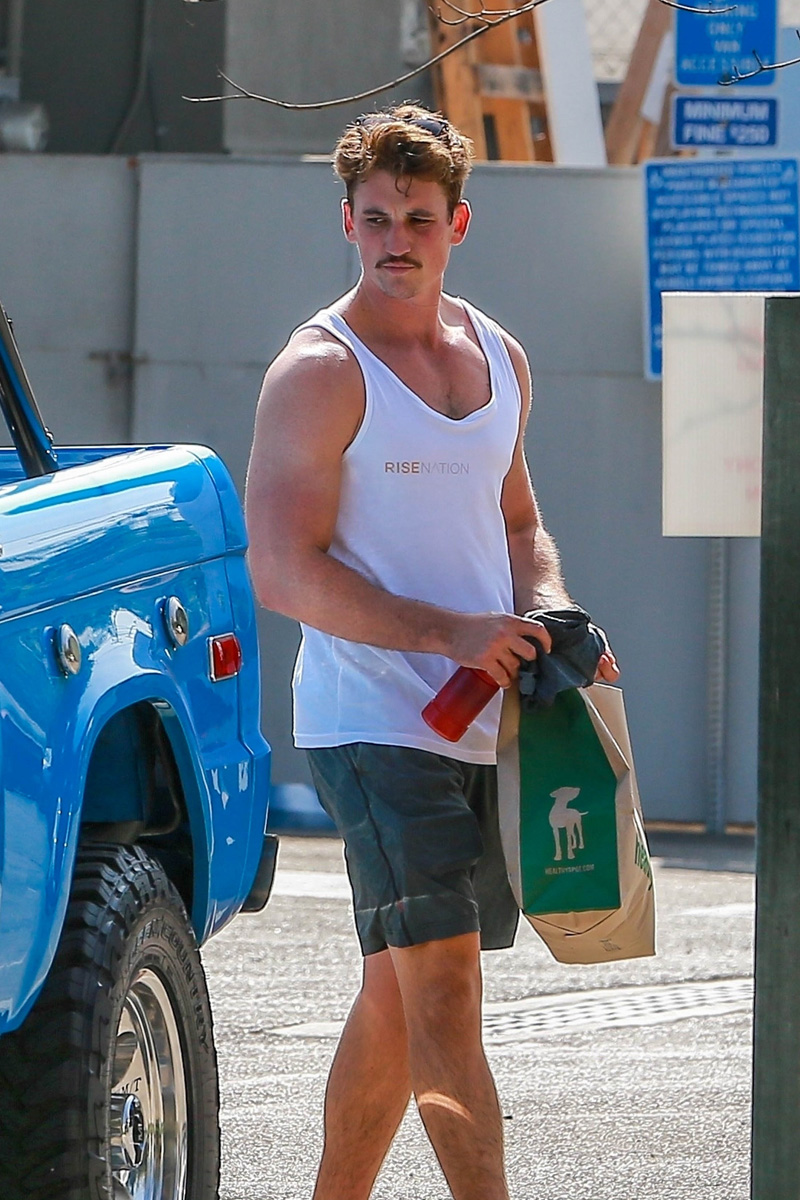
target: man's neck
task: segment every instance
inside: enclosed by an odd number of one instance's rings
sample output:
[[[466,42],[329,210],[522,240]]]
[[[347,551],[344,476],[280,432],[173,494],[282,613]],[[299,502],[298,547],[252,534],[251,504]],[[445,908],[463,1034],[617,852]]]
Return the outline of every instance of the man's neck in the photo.
[[[440,289],[430,294],[420,294],[410,298],[397,298],[388,296],[379,289],[361,280],[346,299],[342,311],[356,332],[380,341],[425,343],[434,346],[440,341],[442,333],[442,309],[443,295]]]

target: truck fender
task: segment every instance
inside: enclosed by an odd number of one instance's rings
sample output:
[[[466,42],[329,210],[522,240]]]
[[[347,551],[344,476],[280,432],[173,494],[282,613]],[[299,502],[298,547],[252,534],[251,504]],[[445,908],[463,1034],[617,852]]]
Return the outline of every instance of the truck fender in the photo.
[[[120,678],[109,685],[107,670],[103,690],[94,697],[89,687],[79,713],[79,720],[84,721],[82,732],[76,725],[71,751],[76,758],[80,749],[80,784],[74,799],[74,817],[70,821],[70,834],[77,848],[89,767],[100,735],[114,717],[140,703],[148,703],[155,709],[167,736],[178,770],[192,838],[194,863],[191,919],[198,941],[202,940],[208,917],[210,884],[210,863],[213,845],[208,788],[198,755],[191,748],[198,740],[193,731],[191,715],[179,689],[169,677],[155,672]]]
[[[107,661],[102,690],[89,686],[83,696],[73,724],[66,730],[61,756],[53,746],[53,764],[63,755],[62,761],[80,765],[78,770],[60,774],[63,787],[55,838],[52,876],[54,897],[58,898],[48,959],[42,978],[48,969],[61,931],[69,888],[65,881],[71,880],[81,829],[88,774],[99,736],[113,718],[138,704],[147,703],[155,708],[165,730],[179,771],[193,845],[193,878],[191,919],[198,941],[202,940],[209,920],[210,862],[213,845],[208,790],[200,762],[191,749],[191,739],[185,731],[192,729],[191,717],[179,690],[167,676],[152,672],[109,679]],[[130,660],[119,665],[130,667]]]

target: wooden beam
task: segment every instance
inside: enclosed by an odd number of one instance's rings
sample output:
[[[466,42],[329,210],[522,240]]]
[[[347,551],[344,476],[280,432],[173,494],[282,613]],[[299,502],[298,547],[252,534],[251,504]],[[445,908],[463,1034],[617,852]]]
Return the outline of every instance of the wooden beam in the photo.
[[[498,159],[509,161],[532,161],[535,157],[531,130],[530,111],[527,101],[502,97],[484,91],[480,97],[484,114],[494,129]],[[478,52],[481,62],[513,69],[523,67],[517,18],[490,30],[478,40]],[[508,8],[507,0],[483,0],[485,8],[498,10]]]
[[[432,70],[437,106],[460,131],[473,141],[476,158],[487,159],[487,149],[480,95],[476,75],[478,39],[448,56]],[[478,25],[474,22],[454,26],[442,24],[431,11],[430,18],[432,47],[435,55],[457,42]]]
[[[658,0],[649,0],[624,81],[621,86],[606,127],[606,145],[609,165],[630,165],[637,161],[637,154],[642,138],[644,123],[640,112],[642,103],[649,84],[662,40],[672,24],[672,10]]]
[[[549,124],[546,98],[542,96],[540,100],[530,101],[531,128],[535,160],[543,162],[553,162],[553,150]],[[520,52],[520,60],[525,67],[538,73],[541,79],[541,59],[537,38],[533,12],[529,12],[518,18],[518,37]]]

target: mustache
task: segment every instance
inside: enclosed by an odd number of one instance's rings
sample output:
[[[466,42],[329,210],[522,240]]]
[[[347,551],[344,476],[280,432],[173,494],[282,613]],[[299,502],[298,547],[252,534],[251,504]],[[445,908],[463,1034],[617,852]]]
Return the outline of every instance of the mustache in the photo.
[[[395,256],[389,255],[378,261],[377,266],[382,267],[388,265],[406,265],[416,267],[422,266],[418,261],[406,256]]]

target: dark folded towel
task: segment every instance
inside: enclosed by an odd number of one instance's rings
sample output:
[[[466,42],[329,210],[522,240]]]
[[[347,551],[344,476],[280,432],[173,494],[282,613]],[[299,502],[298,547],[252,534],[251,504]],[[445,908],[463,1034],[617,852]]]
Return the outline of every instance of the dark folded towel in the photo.
[[[519,675],[519,689],[523,711],[532,711],[551,706],[557,693],[568,688],[584,687],[594,682],[599,660],[605,648],[604,640],[586,612],[577,606],[563,609],[529,611],[524,616],[538,621],[546,628],[552,639],[551,653],[543,652],[534,636],[527,639],[537,646],[538,653],[535,661],[521,661]]]

